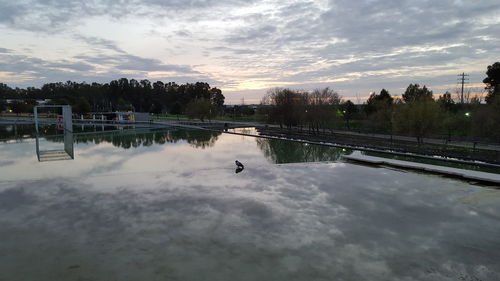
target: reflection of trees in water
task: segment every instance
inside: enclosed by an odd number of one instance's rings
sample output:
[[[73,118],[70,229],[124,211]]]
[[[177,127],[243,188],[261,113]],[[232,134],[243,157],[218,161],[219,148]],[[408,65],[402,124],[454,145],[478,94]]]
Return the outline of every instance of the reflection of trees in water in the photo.
[[[34,137],[36,136],[36,132],[33,125],[24,125],[10,124],[8,125],[0,125],[0,139],[8,139]]]
[[[314,145],[284,140],[257,138],[256,140],[259,148],[263,151],[264,155],[273,162],[278,164],[283,163],[312,162],[333,161],[337,161],[341,155],[352,154],[352,150],[344,150],[340,148],[318,145]]]
[[[36,138],[36,130],[34,125],[28,124],[12,124],[4,125],[0,124],[0,140],[4,142],[8,139],[32,138]],[[87,125],[83,126],[77,125],[73,127],[73,133],[90,132],[99,132],[116,130],[123,129],[129,129],[134,128],[131,126],[122,126],[118,127],[112,126],[108,126],[102,127],[98,125]],[[56,124],[39,124],[39,134],[42,136],[46,136],[63,135],[63,130],[58,130]]]
[[[177,130],[173,131],[169,131],[169,137],[167,141],[175,143],[180,140],[186,140],[188,143],[197,148],[202,148],[202,149],[213,146],[217,140],[219,135],[221,135],[221,132],[208,131],[200,130]]]
[[[135,148],[143,146],[147,147],[155,144],[176,143],[179,141],[185,140],[194,147],[204,149],[204,148],[213,146],[221,133],[209,131],[187,130],[159,131],[147,131],[143,132],[130,130],[130,131],[105,133],[99,134],[90,134],[76,135],[75,139],[76,143],[92,143],[96,144],[103,143],[110,143],[114,146],[127,149],[131,148]],[[64,140],[59,136],[47,136],[46,139],[55,142],[61,142]]]

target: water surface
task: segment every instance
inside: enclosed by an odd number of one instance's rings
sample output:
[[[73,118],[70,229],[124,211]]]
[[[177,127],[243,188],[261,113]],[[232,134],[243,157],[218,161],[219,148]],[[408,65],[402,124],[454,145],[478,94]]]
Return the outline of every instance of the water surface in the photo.
[[[327,147],[194,130],[133,130],[116,133],[74,135],[74,160],[43,162],[37,160],[34,140],[0,143],[0,275],[1,280],[500,280],[500,191],[438,176],[346,163],[339,160],[340,155],[351,151]],[[40,146],[52,148],[63,145],[63,137],[40,138]],[[246,165],[242,172],[235,173],[235,159]]]

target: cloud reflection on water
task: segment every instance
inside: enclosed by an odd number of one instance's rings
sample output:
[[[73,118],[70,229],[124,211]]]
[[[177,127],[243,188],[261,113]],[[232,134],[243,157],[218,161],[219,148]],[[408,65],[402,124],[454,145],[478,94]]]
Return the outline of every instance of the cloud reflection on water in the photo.
[[[197,149],[184,142],[161,145],[152,150],[148,147],[138,147],[131,151],[99,144],[79,144],[75,152],[80,155],[74,163],[52,163],[50,176],[0,181],[0,252],[8,254],[0,256],[0,279],[75,280],[81,279],[98,280],[162,280],[166,279],[199,280],[253,280],[454,280],[466,279],[497,280],[499,276],[498,214],[500,210],[500,193],[489,189],[487,201],[480,195],[484,190],[453,179],[343,163],[326,163],[283,165],[272,164],[277,158],[267,159],[253,138],[222,134],[210,149]],[[234,173],[234,159],[244,161],[245,171],[239,174]],[[97,147],[106,147],[107,154],[89,153]],[[89,169],[95,165],[117,167],[109,170]],[[30,162],[29,169],[49,167]]]

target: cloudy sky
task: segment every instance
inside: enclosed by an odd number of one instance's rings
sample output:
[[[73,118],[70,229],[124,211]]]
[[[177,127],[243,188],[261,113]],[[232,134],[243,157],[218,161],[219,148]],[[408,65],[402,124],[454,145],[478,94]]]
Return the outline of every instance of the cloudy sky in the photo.
[[[181,83],[203,81],[222,89],[228,103],[257,102],[271,87],[287,87],[304,90],[328,86],[354,101],[361,100],[372,92],[386,88],[394,95],[400,95],[410,83],[424,84],[436,92],[455,91],[459,72],[469,74],[469,88],[481,89],[487,66],[500,59],[500,3],[496,0],[463,1],[459,0],[367,0],[361,1],[343,0],[289,1],[265,0],[0,0],[0,82],[19,87],[40,86],[44,83],[70,80],[92,82],[108,82],[122,77]]]

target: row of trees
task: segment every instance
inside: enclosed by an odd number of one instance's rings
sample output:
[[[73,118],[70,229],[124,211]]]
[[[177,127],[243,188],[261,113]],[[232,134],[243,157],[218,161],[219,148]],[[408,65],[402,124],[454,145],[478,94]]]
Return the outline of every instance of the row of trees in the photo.
[[[14,108],[20,112],[29,111],[29,105],[33,105],[35,99],[50,99],[53,104],[71,104],[74,112],[81,113],[103,111],[116,111],[133,110],[141,112],[161,113],[166,112],[174,114],[184,113],[189,104],[197,100],[203,100],[209,103],[214,110],[222,110],[225,99],[220,89],[211,87],[208,83],[200,82],[183,84],[179,85],[173,82],[165,83],[159,81],[152,83],[148,80],[139,80],[122,78],[105,84],[95,83],[79,83],[71,81],[45,84],[40,88],[29,87],[25,89],[12,88],[0,82],[0,99],[19,99],[21,104],[14,103]],[[5,103],[0,107],[6,107]]]
[[[338,93],[328,88],[314,90],[313,92],[302,92],[289,89],[276,88],[269,91],[262,100],[259,110],[260,114],[266,114],[268,122],[276,123],[283,127],[290,128],[294,126],[300,126],[307,125],[310,130],[317,131],[321,128],[323,128],[333,121],[335,113],[341,102],[341,98]]]
[[[410,84],[400,98],[393,98],[388,91],[383,89],[378,93],[373,93],[364,105],[356,106],[349,100],[343,101],[337,93],[328,88],[305,92],[279,88],[270,90],[262,100],[259,113],[266,117],[266,121],[290,128],[307,126],[313,133],[319,133],[320,129],[339,128],[363,130],[380,133],[401,134],[416,137],[420,143],[423,137],[432,136],[460,136],[500,141],[500,62],[487,67],[487,76],[484,80],[488,93],[485,104],[480,103],[479,99],[474,98],[465,104],[454,102],[450,93],[446,93],[437,99],[434,98],[433,92],[426,87],[415,84]]]

